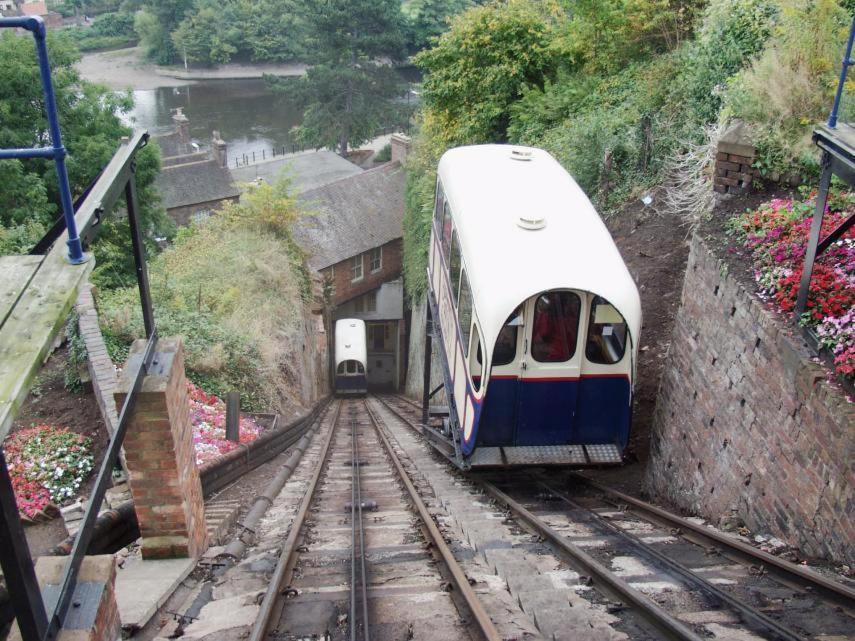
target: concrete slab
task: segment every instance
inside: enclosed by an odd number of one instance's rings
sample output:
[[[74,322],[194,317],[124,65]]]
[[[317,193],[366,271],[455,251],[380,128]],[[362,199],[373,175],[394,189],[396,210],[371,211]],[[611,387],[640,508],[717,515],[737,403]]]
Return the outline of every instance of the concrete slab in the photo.
[[[123,627],[135,628],[144,626],[154,615],[195,567],[197,561],[190,559],[145,560],[140,557],[130,557],[117,573],[115,588],[118,607]]]

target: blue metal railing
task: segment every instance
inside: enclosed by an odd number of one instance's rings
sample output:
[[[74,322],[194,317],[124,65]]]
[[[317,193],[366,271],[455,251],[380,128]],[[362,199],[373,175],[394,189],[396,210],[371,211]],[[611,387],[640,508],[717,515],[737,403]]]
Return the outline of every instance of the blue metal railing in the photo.
[[[849,67],[855,64],[855,60],[852,59],[853,40],[855,40],[855,21],[854,19],[851,26],[845,53],[842,62],[841,71],[833,105],[828,121],[828,126],[832,128],[836,128],[839,108]]]
[[[65,162],[67,151],[63,146],[48,56],[45,25],[41,17],[25,17],[0,18],[0,28],[20,28],[31,32],[35,40],[50,136],[52,147],[12,149],[0,149],[0,159],[14,159],[43,158],[55,161],[61,202],[65,224],[68,234],[68,261],[73,264],[80,264],[87,261],[88,257],[83,251],[74,216],[75,214]]]

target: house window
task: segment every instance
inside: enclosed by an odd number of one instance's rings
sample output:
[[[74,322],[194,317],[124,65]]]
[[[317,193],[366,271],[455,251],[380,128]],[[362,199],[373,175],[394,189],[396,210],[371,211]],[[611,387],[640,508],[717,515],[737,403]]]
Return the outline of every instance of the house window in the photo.
[[[375,290],[356,299],[353,304],[355,313],[363,313],[376,312],[377,308],[377,291]]]
[[[370,272],[373,273],[380,271],[382,268],[382,246],[371,250],[369,255],[370,267]]]
[[[354,256],[351,260],[352,277],[352,281],[357,281],[363,279],[363,257],[361,254],[357,256]]]

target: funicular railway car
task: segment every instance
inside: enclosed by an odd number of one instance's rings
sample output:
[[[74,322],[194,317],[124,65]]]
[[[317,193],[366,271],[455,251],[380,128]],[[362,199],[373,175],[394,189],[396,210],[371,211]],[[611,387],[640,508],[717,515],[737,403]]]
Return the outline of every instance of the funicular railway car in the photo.
[[[429,301],[427,325],[438,345],[448,405],[443,408],[441,427],[431,420],[424,428],[431,441],[462,468],[522,465],[603,465],[620,463],[629,439],[633,390],[641,323],[639,292],[604,224],[579,186],[552,156],[540,149],[500,145],[453,148],[440,159],[429,259]],[[426,387],[424,400],[426,417],[430,398]],[[426,349],[426,367],[429,373],[430,357]]]
[[[358,319],[341,319],[336,322],[335,329],[335,381],[334,386],[336,395],[358,395],[367,393],[367,380],[366,376],[367,354],[365,321]]]

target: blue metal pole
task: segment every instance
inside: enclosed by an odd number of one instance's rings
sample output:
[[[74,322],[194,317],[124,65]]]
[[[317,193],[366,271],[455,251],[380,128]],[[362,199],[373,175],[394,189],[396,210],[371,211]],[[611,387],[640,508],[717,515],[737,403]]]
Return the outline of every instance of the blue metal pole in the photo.
[[[850,32],[844,57],[842,62],[842,66],[838,85],[831,113],[829,117],[828,124],[829,128],[836,128],[839,106],[849,66],[855,64],[851,57],[853,46],[853,40],[855,40],[855,20],[854,18],[850,28]]]
[[[52,147],[52,157],[55,162],[62,208],[67,230],[68,259],[71,264],[85,263],[89,257],[83,252],[81,240],[77,230],[69,181],[65,164],[66,150],[63,145],[51,75],[46,42],[46,29],[41,16],[0,19],[0,28],[22,28],[33,33],[39,60],[40,73],[45,100],[45,105]],[[18,157],[47,157],[47,150],[11,150],[19,152]],[[14,157],[5,154],[1,157]]]

